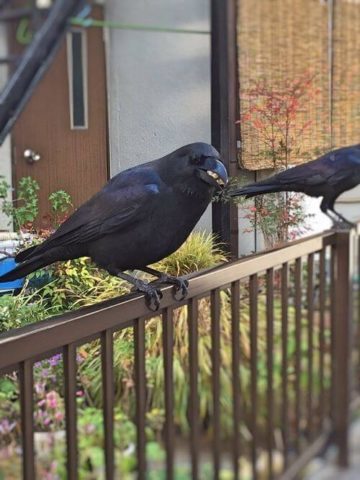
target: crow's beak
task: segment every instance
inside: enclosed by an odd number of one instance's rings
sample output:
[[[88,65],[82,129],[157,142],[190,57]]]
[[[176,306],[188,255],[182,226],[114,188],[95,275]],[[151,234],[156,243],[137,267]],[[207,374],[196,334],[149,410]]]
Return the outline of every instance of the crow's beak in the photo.
[[[201,177],[207,182],[222,188],[228,183],[228,176],[227,171],[223,163],[214,157],[208,157],[200,167],[201,173]]]

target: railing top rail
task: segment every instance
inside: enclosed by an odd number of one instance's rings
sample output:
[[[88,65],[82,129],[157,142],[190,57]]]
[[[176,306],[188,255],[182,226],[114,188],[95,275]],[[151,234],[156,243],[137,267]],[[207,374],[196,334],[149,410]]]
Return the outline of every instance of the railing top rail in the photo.
[[[124,296],[73,312],[58,316],[24,327],[10,331],[0,335],[0,370],[4,370],[17,364],[22,361],[36,357],[74,342],[79,342],[85,339],[98,334],[107,329],[117,330],[133,325],[135,318],[154,316],[157,314],[150,315],[142,296],[137,294],[132,294]],[[334,244],[336,240],[336,234],[332,231],[327,231],[288,244],[284,247],[263,253],[252,255],[241,259],[206,271],[200,272],[189,277],[189,293],[187,298],[191,298],[201,296],[216,288],[222,287],[236,281],[277,266],[305,255],[319,251],[327,245]],[[161,303],[162,308],[172,307],[176,308],[182,304],[173,300],[172,287],[167,287],[162,290],[163,296]]]

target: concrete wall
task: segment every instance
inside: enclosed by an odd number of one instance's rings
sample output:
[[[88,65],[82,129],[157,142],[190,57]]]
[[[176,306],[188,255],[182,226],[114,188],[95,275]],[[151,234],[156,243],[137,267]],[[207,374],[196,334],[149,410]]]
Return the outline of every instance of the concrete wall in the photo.
[[[112,28],[106,32],[108,64],[109,121],[110,143],[110,171],[112,175],[126,168],[162,156],[183,145],[196,141],[210,142],[210,35],[154,32],[123,30]],[[106,0],[106,18],[111,21],[132,24],[202,30],[210,31],[210,0]],[[211,228],[211,212],[209,208],[200,224],[200,228]]]
[[[6,181],[11,185],[11,158],[10,137],[8,136],[5,141],[0,147],[0,175],[5,177]],[[0,57],[6,56],[7,48],[5,30],[5,26],[0,24]],[[1,91],[6,82],[7,76],[7,68],[5,64],[0,64],[0,91]],[[3,215],[0,210],[0,230],[8,230],[9,228],[8,218]]]

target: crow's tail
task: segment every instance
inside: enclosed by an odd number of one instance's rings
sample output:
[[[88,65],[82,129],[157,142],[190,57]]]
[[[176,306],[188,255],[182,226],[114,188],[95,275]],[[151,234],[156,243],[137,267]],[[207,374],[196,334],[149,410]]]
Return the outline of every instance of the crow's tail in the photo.
[[[272,193],[284,191],[284,186],[273,184],[268,184],[259,182],[245,186],[230,192],[230,196],[233,197],[240,196],[244,196],[248,198],[268,193]]]
[[[0,276],[0,283],[5,282],[13,281],[22,278],[38,269],[43,267],[49,264],[47,260],[39,256],[25,261],[12,270]]]
[[[35,249],[40,245],[35,245],[23,250],[16,255],[15,260],[18,263],[20,263],[26,260],[30,256],[34,253]]]

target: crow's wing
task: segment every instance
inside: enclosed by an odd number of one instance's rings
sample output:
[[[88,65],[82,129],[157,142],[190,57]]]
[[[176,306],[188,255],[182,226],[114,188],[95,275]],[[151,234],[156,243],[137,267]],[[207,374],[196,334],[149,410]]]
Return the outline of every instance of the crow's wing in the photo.
[[[159,193],[159,184],[152,178],[145,178],[138,184],[129,184],[125,182],[109,183],[103,189],[77,210],[44,242],[34,249],[26,259],[36,256],[47,250],[61,246],[67,246],[83,244],[93,241],[103,236],[129,227],[136,222],[140,221],[148,216],[154,196]]]

